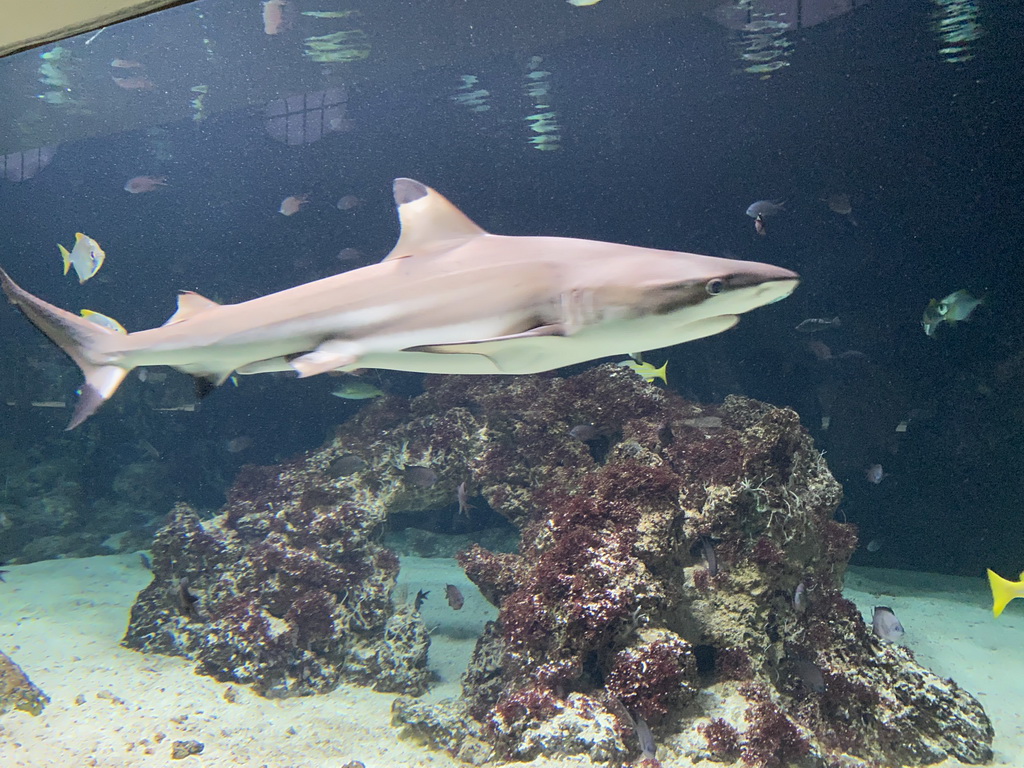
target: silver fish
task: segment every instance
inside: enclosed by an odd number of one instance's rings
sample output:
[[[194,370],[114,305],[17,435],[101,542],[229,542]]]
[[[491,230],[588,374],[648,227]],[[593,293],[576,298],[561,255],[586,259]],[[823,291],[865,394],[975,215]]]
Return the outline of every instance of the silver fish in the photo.
[[[755,219],[761,216],[762,222],[765,218],[776,215],[786,210],[784,207],[785,201],[777,203],[769,200],[761,200],[753,203],[746,209],[746,215]]]
[[[799,323],[795,328],[796,331],[804,333],[812,333],[840,327],[842,322],[838,316],[830,319],[826,318],[808,318]]]
[[[889,643],[895,643],[902,639],[905,634],[904,628],[890,607],[878,606],[873,609],[872,624],[874,634],[883,641]]]
[[[86,378],[68,429],[78,426],[112,396],[128,372],[142,366],[167,365],[195,376],[200,397],[233,375],[293,370],[302,378],[333,371],[376,368],[443,374],[532,374],[636,350],[640,338],[646,348],[663,348],[720,333],[736,325],[739,315],[787,297],[800,283],[797,273],[772,265],[581,239],[492,235],[484,231],[436,191],[414,180],[399,177],[393,186],[402,228],[398,242],[384,261],[236,304],[222,305],[194,293],[180,294],[176,313],[162,326],[125,335],[110,331],[29,294],[0,269],[0,284],[8,298],[81,368]]]

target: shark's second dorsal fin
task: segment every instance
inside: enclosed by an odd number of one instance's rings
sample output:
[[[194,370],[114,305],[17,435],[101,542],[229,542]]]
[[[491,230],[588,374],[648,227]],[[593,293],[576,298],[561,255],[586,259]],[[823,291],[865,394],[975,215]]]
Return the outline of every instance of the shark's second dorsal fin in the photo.
[[[210,309],[221,306],[221,305],[197,293],[189,291],[179,293],[178,298],[177,311],[162,325],[166,326],[178,323]]]
[[[436,191],[417,181],[406,178],[399,178],[394,181],[393,189],[401,226],[401,233],[397,243],[384,261],[405,258],[443,243],[484,235],[485,231],[468,218],[465,214]]]

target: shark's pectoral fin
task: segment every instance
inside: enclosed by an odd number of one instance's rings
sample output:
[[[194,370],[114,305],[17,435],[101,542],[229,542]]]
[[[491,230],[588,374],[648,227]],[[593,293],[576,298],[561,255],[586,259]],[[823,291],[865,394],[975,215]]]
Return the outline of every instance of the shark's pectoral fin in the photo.
[[[359,358],[359,349],[357,345],[348,341],[333,340],[324,342],[312,351],[290,360],[289,365],[298,373],[300,378],[316,375],[354,364]]]
[[[674,343],[682,343],[718,334],[730,329],[738,323],[740,318],[736,315],[720,315],[702,319],[682,326],[685,336]]]
[[[402,350],[409,352],[422,352],[440,354],[473,354],[490,356],[484,345],[510,341],[569,335],[564,326],[556,324],[535,327],[523,332],[501,336],[446,344],[424,345],[409,348]]]

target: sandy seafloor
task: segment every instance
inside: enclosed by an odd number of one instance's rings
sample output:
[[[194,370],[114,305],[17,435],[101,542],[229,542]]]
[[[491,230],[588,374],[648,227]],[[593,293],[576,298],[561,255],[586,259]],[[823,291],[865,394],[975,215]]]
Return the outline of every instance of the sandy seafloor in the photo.
[[[228,685],[195,674],[185,659],[138,653],[119,646],[134,597],[151,577],[137,554],[54,561],[7,567],[6,583],[0,584],[0,645],[52,699],[38,718],[16,710],[0,717],[0,768],[86,767],[245,766],[275,768],[339,768],[352,759],[362,761],[367,768],[456,766],[449,757],[400,739],[389,723],[393,696],[346,685],[327,695],[268,701],[237,685],[233,704],[223,698]],[[999,620],[993,619],[985,580],[861,568],[850,571],[846,592],[866,615],[875,604],[891,605],[907,629],[906,642],[923,662],[944,677],[951,677],[981,699],[996,728],[994,765],[1024,767],[1024,604],[1015,601]],[[430,662],[440,680],[427,698],[457,695],[460,679],[481,626],[495,614],[453,561],[404,558],[400,583],[407,583],[411,594],[422,588],[432,592],[421,613],[432,631]],[[193,739],[205,743],[204,753],[175,762],[170,759],[172,741]],[[465,608],[455,613],[443,600],[445,583],[459,584],[466,596]],[[580,759],[531,763],[536,766],[582,766],[590,763]],[[666,767],[686,765],[665,761]]]

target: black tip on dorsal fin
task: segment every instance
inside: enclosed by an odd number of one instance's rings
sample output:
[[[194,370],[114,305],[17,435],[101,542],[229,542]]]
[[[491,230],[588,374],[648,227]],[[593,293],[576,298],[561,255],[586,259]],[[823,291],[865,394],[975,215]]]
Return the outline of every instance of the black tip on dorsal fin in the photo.
[[[415,201],[427,195],[429,190],[424,184],[409,178],[400,177],[395,179],[393,185],[394,198],[397,205],[401,205]]]

